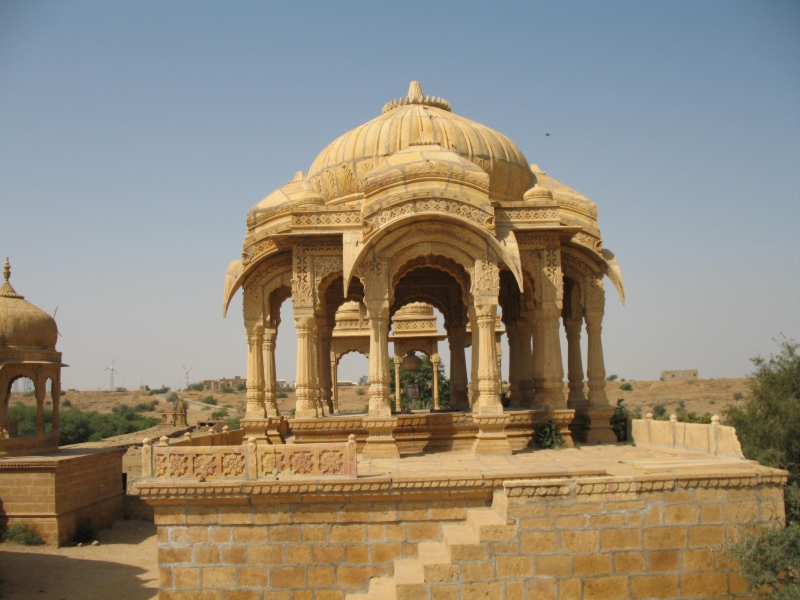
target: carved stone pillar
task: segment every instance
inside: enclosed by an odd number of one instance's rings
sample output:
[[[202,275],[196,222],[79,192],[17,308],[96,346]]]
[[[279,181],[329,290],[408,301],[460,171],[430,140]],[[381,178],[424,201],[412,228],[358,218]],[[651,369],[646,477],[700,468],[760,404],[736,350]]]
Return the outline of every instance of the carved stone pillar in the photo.
[[[332,390],[332,395],[333,413],[337,415],[339,411],[338,400],[338,360],[335,352],[331,351],[329,354],[330,358],[330,374]]]
[[[258,324],[249,328],[247,335],[248,351],[247,377],[246,384],[246,403],[245,418],[263,418],[265,414],[265,393],[263,357],[264,329],[262,325]]]
[[[517,319],[509,319],[506,327],[509,349],[509,380],[510,406],[514,408],[519,408],[522,406],[521,401],[521,389],[520,389],[522,377],[522,336]]]
[[[390,398],[390,380],[388,360],[389,296],[388,264],[379,262],[364,264],[361,271],[365,290],[365,298],[364,303],[366,307],[370,333],[369,374],[369,415],[362,420],[363,427],[370,433],[363,451],[364,456],[385,457],[399,457],[399,451],[392,433],[397,424],[397,418],[392,417]]]
[[[521,365],[520,366],[520,382],[519,386],[521,395],[520,404],[521,408],[531,408],[533,404],[534,394],[534,370],[532,340],[533,334],[533,321],[532,316],[526,312],[524,317],[519,320],[519,348]]]
[[[296,403],[295,418],[314,418],[318,416],[316,397],[316,393],[313,388],[314,380],[314,365],[316,361],[313,342],[315,335],[315,319],[313,315],[295,310],[295,322],[297,341],[296,388]]]
[[[508,417],[504,414],[500,396],[500,381],[497,364],[497,353],[495,335],[499,286],[499,272],[497,264],[492,261],[476,260],[472,289],[478,333],[478,352],[476,357],[473,351],[473,359],[478,361],[478,396],[473,409],[473,422],[478,426],[478,433],[472,449],[475,454],[511,454],[512,450],[505,432]]]
[[[475,406],[478,395],[478,359],[480,342],[477,322],[477,318],[474,306],[468,308],[471,333],[471,366],[470,381],[468,389],[470,410]]]
[[[60,435],[60,397],[61,393],[60,382],[60,375],[57,370],[52,379],[51,389],[52,413],[52,434],[54,437],[57,446]]]
[[[313,391],[314,404],[319,417],[324,417],[327,411],[323,401],[323,395],[320,378],[320,355],[319,334],[317,326],[316,318],[314,318],[313,333],[311,339],[312,353],[309,358],[311,365],[311,381],[310,386]]]
[[[36,438],[43,438],[45,434],[44,425],[44,402],[46,394],[46,377],[40,372],[36,374],[34,389],[37,407],[36,422]]]
[[[319,381],[322,407],[327,414],[333,414],[334,410],[332,398],[332,389],[330,377],[330,370],[328,367],[331,345],[332,326],[328,322],[325,316],[317,318],[319,369]]]
[[[588,342],[588,360],[589,400],[591,406],[608,406],[609,402],[606,394],[605,369],[601,337],[603,312],[587,312],[585,316]]]
[[[266,416],[272,417],[276,417],[280,415],[277,403],[277,392],[275,358],[275,354],[277,330],[273,328],[265,328],[263,337],[262,356],[264,372],[264,403]]]
[[[563,382],[564,376],[559,331],[561,308],[555,302],[544,305],[540,313],[540,321],[537,333],[540,333],[541,345],[540,353],[542,364],[542,380],[541,389],[537,388],[535,400],[535,404],[541,407],[561,408],[566,406],[566,401],[563,391]]]
[[[468,410],[470,405],[468,395],[467,377],[465,355],[465,349],[466,327],[465,323],[457,325],[451,325],[448,338],[451,356],[450,373],[451,397],[450,408],[458,410]]]
[[[567,351],[568,377],[569,385],[568,406],[571,408],[578,408],[586,403],[586,398],[584,392],[584,376],[582,362],[580,342],[580,337],[582,322],[582,318],[564,318],[564,324],[567,340]]]
[[[402,412],[401,387],[401,380],[400,369],[402,361],[402,357],[395,355],[393,359],[395,378],[395,409],[397,413]]]
[[[433,354],[430,359],[433,377],[433,407],[436,411],[440,410],[438,369],[440,362],[440,356],[437,354]]]

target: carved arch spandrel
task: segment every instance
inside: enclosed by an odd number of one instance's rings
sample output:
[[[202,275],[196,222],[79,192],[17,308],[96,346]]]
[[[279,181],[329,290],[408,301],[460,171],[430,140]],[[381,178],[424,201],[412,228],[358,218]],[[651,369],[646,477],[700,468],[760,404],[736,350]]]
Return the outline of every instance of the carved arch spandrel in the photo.
[[[432,250],[417,252],[421,255],[428,254],[443,254],[452,258],[471,274],[476,259],[503,263],[514,273],[520,287],[524,286],[517,258],[510,255],[511,249],[505,248],[499,241],[484,230],[462,223],[456,224],[443,218],[423,222],[404,219],[387,230],[383,230],[368,239],[345,270],[345,286],[366,260],[378,260],[400,262],[394,258],[405,250],[418,244],[427,245],[428,249],[434,244],[439,244],[434,253]],[[513,252],[517,252],[517,247],[513,244]],[[394,268],[402,266],[395,263]],[[407,257],[402,262],[407,262]]]
[[[605,305],[605,298],[603,278],[603,270],[593,261],[587,259],[574,250],[562,247],[562,266],[573,271],[576,276],[580,274],[581,278],[583,303],[586,310],[602,310]]]
[[[291,286],[292,266],[292,258],[291,253],[284,253],[270,258],[261,263],[246,279],[243,286],[243,310],[246,327],[270,325],[270,314],[273,304],[271,297],[274,291],[284,286]]]

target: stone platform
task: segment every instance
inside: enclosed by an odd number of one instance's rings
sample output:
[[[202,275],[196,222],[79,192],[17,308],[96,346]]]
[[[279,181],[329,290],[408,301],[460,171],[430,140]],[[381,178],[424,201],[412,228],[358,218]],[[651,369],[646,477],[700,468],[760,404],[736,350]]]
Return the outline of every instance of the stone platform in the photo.
[[[596,445],[562,450],[525,450],[510,456],[478,456],[463,450],[388,458],[357,457],[358,476],[304,477],[288,472],[269,477],[191,481],[150,478],[139,483],[142,497],[153,506],[159,531],[160,599],[285,599],[480,598],[568,598],[747,597],[746,586],[729,565],[721,545],[753,527],[775,526],[783,522],[783,488],[788,474],[753,462],[667,446]]]
[[[69,542],[81,521],[90,518],[94,528],[101,529],[109,526],[123,515],[123,502],[122,459],[125,449],[84,449],[61,450],[44,456],[29,456],[0,459],[0,530],[17,522],[30,522],[49,544],[62,545]]]

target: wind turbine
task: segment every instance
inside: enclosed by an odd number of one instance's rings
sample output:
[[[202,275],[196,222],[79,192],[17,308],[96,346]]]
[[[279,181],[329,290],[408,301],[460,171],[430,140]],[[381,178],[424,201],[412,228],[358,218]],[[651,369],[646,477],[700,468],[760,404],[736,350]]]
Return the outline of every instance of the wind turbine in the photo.
[[[115,391],[114,382],[114,374],[118,372],[114,369],[114,359],[112,359],[112,362],[110,367],[103,370],[110,371],[110,387],[111,391]]]
[[[182,365],[182,369],[183,368],[185,372],[186,388],[184,389],[188,390],[189,384],[189,372],[195,367],[192,367],[188,369]]]
[[[57,315],[58,306],[56,306],[52,317],[55,322],[56,313]],[[62,337],[61,333],[58,330],[58,328],[56,324],[57,333],[58,337]]]

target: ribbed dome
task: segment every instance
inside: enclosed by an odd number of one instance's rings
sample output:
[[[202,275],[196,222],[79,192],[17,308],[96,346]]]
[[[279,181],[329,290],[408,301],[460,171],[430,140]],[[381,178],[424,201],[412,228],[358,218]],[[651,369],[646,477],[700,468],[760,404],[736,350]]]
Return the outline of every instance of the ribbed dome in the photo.
[[[352,196],[363,192],[363,181],[366,174],[377,165],[380,160],[413,144],[422,134],[435,143],[462,156],[482,169],[490,176],[490,197],[499,200],[519,201],[531,184],[532,176],[529,164],[520,149],[505,136],[485,126],[452,113],[446,101],[424,97],[418,83],[412,82],[408,96],[404,99],[387,104],[382,115],[336,139],[316,158],[309,170],[308,181],[312,189],[323,197],[327,203],[345,202],[357,199]]]
[[[58,334],[56,323],[52,317],[17,294],[9,282],[10,276],[10,267],[7,258],[4,269],[5,282],[0,288],[0,345],[17,346],[41,346],[55,349]]]

